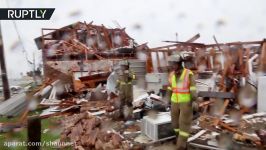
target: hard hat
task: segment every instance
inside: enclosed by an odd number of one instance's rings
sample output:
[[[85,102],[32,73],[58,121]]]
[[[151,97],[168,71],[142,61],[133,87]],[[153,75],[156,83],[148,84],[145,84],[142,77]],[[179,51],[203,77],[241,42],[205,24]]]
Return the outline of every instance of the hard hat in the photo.
[[[177,54],[173,55],[172,55],[168,57],[168,62],[181,62],[182,60],[182,59],[181,55]]]

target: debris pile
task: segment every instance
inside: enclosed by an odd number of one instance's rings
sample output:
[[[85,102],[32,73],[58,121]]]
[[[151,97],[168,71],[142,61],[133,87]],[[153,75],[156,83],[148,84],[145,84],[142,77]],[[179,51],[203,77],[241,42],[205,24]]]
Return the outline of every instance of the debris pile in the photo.
[[[42,49],[43,55],[45,78],[54,81],[45,86],[42,91],[37,94],[42,100],[40,104],[47,109],[39,116],[45,118],[59,115],[63,117],[62,121],[63,129],[61,136],[61,141],[72,141],[74,149],[142,149],[146,145],[150,145],[160,141],[168,140],[176,137],[161,133],[172,132],[171,125],[169,101],[170,97],[167,92],[169,72],[171,68],[166,61],[169,55],[179,53],[184,56],[184,66],[192,70],[195,75],[198,98],[193,104],[194,112],[194,123],[191,129],[192,133],[188,141],[189,146],[213,149],[224,148],[240,149],[244,146],[259,148],[265,146],[265,136],[266,110],[264,91],[266,79],[264,75],[266,71],[266,40],[258,41],[223,43],[218,43],[214,36],[215,44],[194,43],[201,36],[197,34],[185,42],[175,41],[164,41],[173,44],[153,48],[149,48],[146,44],[138,45],[126,33],[124,28],[109,29],[103,26],[79,22],[59,29],[45,29],[41,31],[52,30],[52,32],[35,39],[38,48]],[[136,74],[137,81],[132,81],[133,97],[134,114],[131,120],[126,121],[120,118],[119,112],[120,104],[119,92],[116,88],[118,76],[116,64],[123,59],[129,59],[130,67]],[[145,55],[145,61],[137,59],[136,54]],[[143,129],[156,139],[152,139],[145,135]],[[158,117],[160,114],[167,114],[168,117]],[[143,117],[148,114],[152,116]],[[144,123],[146,117],[148,121]],[[57,80],[61,81],[60,85]]]
[[[78,22],[58,29],[54,29],[46,28],[42,29],[42,36],[35,39],[38,48],[42,50],[43,55],[44,73],[45,78],[49,78],[54,80],[58,79],[62,79],[64,83],[74,84],[74,90],[77,91],[86,87],[95,88],[98,83],[105,81],[113,68],[115,63],[120,60],[129,58],[134,59],[136,58],[135,48],[137,45],[131,37],[126,33],[125,28],[107,28],[103,25],[93,25],[92,22],[88,23]],[[47,30],[50,32],[46,34]]]
[[[255,147],[260,148],[265,146],[265,134],[266,113],[255,113],[257,114],[245,115],[241,117],[236,120],[231,118],[227,115],[224,115],[221,120],[218,121],[217,125],[215,125],[217,118],[209,115],[201,115],[198,120],[194,120],[199,124],[195,124],[192,128],[194,135],[189,139],[190,144],[200,143],[205,145],[209,145],[209,147],[221,147],[226,149],[231,148],[238,148],[246,146],[251,147]],[[225,133],[228,137],[226,137],[233,140],[229,143],[227,141],[226,145],[220,145],[220,139]],[[234,143],[239,145],[233,145]]]
[[[103,129],[104,123],[104,121],[100,118],[93,116],[92,116],[85,112],[85,113],[78,114],[71,116],[65,117],[63,122],[64,126],[64,131],[63,131],[61,136],[61,140],[66,140],[66,138],[69,138],[72,143],[74,143],[74,148],[77,149],[81,150],[86,149],[129,149],[129,145],[122,136],[114,131],[108,131]]]

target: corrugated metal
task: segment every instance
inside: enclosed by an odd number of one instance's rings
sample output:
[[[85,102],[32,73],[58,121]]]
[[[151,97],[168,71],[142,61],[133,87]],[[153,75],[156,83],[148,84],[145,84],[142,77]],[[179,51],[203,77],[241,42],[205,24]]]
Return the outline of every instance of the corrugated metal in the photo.
[[[18,115],[26,109],[26,95],[25,93],[21,93],[19,94],[18,94],[5,101],[0,104],[0,115],[7,116],[16,116]]]

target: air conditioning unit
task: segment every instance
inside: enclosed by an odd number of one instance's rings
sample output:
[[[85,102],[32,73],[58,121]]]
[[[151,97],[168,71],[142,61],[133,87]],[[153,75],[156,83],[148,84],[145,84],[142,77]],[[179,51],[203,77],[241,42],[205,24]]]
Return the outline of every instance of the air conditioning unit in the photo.
[[[156,118],[153,118],[148,116],[144,116],[142,120],[142,124],[141,129],[143,134],[144,134],[150,138],[154,141],[162,140],[171,138],[175,137],[175,133],[172,126],[171,121],[171,117],[169,112],[161,112],[163,113],[159,113]]]

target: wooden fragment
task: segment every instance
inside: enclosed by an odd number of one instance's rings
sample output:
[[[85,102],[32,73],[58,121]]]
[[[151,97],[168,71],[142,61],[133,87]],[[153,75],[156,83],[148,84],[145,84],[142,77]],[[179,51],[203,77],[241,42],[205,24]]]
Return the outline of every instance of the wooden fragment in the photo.
[[[192,42],[196,41],[199,37],[200,39],[200,34],[199,33],[193,36],[193,37],[186,41],[187,42]]]
[[[160,68],[161,65],[159,56],[159,52],[156,52],[157,66],[158,72],[160,72],[159,68]]]
[[[212,99],[208,101],[205,101],[199,104],[199,107],[204,107],[211,104],[212,103],[216,101]]]
[[[262,41],[249,41],[245,42],[237,42],[223,43],[210,44],[206,45],[207,48],[212,47],[216,47],[226,45],[230,46],[233,45],[242,45],[257,44],[261,44],[264,42]]]
[[[225,123],[221,121],[219,121],[219,125],[229,131],[235,133],[239,134],[239,138],[244,139],[250,140],[255,144],[257,145],[255,146],[260,146],[262,145],[261,141],[257,138],[254,138],[254,137],[247,134],[238,130],[237,129],[232,127]]]
[[[102,27],[102,32],[104,33],[104,37],[109,49],[113,48],[113,46],[110,38],[109,37],[107,30],[103,24]]]
[[[265,41],[262,45],[262,48],[260,58],[260,66],[259,67],[260,71],[265,72],[266,72],[266,43]]]
[[[146,57],[147,55],[146,67],[147,73],[149,73],[153,72],[153,68],[152,57],[151,52],[147,52],[147,53]]]

